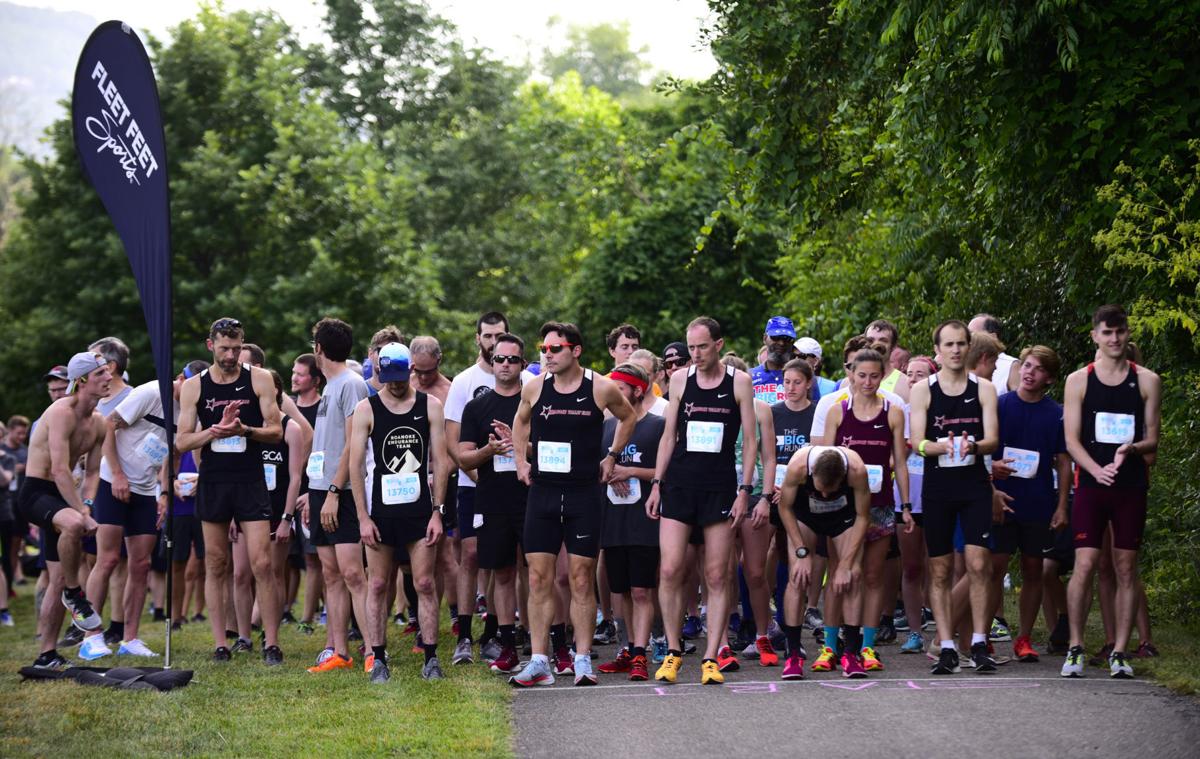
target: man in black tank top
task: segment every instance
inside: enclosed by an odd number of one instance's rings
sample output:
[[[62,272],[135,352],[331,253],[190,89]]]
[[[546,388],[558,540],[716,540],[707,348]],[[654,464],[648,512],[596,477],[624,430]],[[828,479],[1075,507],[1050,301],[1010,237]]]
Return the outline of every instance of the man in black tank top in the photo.
[[[213,355],[213,365],[206,371],[185,381],[181,391],[179,425],[175,444],[179,452],[201,449],[195,514],[202,520],[205,543],[206,576],[205,591],[216,649],[213,660],[226,661],[231,657],[225,642],[226,625],[223,592],[227,586],[230,562],[229,521],[237,521],[247,544],[257,588],[265,635],[264,661],[274,666],[283,662],[278,643],[280,600],[271,566],[271,506],[262,463],[261,444],[279,442],[283,434],[273,379],[267,371],[238,363],[245,332],[236,319],[222,318],[212,324],[207,344]]]
[[[1157,374],[1126,360],[1129,333],[1127,315],[1121,306],[1107,304],[1095,311],[1091,336],[1099,351],[1095,363],[1068,375],[1064,395],[1064,429],[1067,449],[1079,467],[1071,523],[1075,536],[1075,569],[1067,591],[1072,644],[1061,674],[1070,677],[1082,676],[1084,630],[1091,604],[1092,579],[1109,524],[1112,528],[1113,565],[1117,578],[1115,642],[1109,658],[1110,676],[1121,678],[1133,676],[1126,651],[1139,600],[1137,557],[1145,527],[1149,481],[1147,459],[1155,454],[1159,444],[1161,381]]]
[[[443,678],[437,657],[438,603],[435,584],[436,546],[443,534],[442,510],[450,464],[445,445],[443,405],[437,398],[415,390],[410,383],[411,354],[404,344],[390,343],[379,348],[378,377],[383,386],[378,394],[360,401],[354,409],[349,450],[349,474],[362,542],[367,548],[366,638],[372,649],[366,658],[365,668],[374,684],[391,679],[386,661],[387,595],[388,581],[395,573],[395,549],[403,547],[409,555],[418,598],[419,640],[426,656],[421,676],[426,679]],[[372,489],[369,512],[366,490],[366,451],[372,449],[374,465],[369,485]],[[432,495],[429,472],[431,464],[434,473]]]
[[[753,385],[748,374],[723,365],[720,360],[723,344],[719,322],[709,317],[699,317],[690,323],[686,335],[693,366],[671,376],[668,407],[651,490],[645,505],[650,518],[664,518],[660,527],[660,602],[670,652],[655,676],[658,681],[675,682],[682,660],[683,583],[687,574],[686,550],[693,527],[703,528],[710,628],[702,671],[702,683],[723,683],[716,658],[725,636],[715,633],[725,626],[735,588],[731,583],[729,558],[738,524],[746,512],[758,451],[752,443],[743,446],[743,482],[738,484],[733,454],[739,430],[745,441],[757,440]],[[764,487],[764,498],[773,497],[773,482]]]
[[[960,671],[958,655],[953,642],[953,615],[950,596],[953,567],[953,537],[956,524],[960,522],[966,543],[964,555],[969,580],[972,629],[971,656],[978,674],[995,672],[995,664],[987,653],[987,638],[996,599],[990,599],[991,555],[990,525],[1000,521],[1001,502],[995,497],[982,456],[995,452],[999,438],[996,391],[990,382],[966,373],[965,363],[971,336],[966,325],[956,319],[939,324],[932,336],[943,368],[911,391],[910,428],[912,449],[926,460],[922,491],[925,537],[930,560],[931,604],[942,648],[938,663],[932,668],[932,674],[951,674]]]
[[[553,683],[547,652],[547,637],[555,609],[554,590],[556,557],[565,544],[572,597],[570,614],[575,630],[575,660],[572,668],[558,667],[558,674],[574,673],[576,686],[596,684],[589,657],[597,614],[594,587],[601,532],[604,486],[610,477],[617,457],[626,445],[636,424],[636,414],[612,380],[581,368],[582,335],[574,324],[549,322],[541,327],[543,373],[524,385],[513,428],[513,448],[519,480],[530,485],[523,542],[529,571],[529,627],[533,652],[531,663],[509,681],[519,688]],[[605,452],[602,446],[604,413],[607,409],[619,420],[612,448]]]

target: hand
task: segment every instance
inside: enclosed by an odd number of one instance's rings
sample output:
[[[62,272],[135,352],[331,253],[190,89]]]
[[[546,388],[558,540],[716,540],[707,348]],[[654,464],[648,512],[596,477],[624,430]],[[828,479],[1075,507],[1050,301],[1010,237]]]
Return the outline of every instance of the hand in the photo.
[[[650,494],[647,497],[645,506],[647,517],[653,520],[657,520],[661,517],[659,508],[661,499],[660,487],[658,483],[652,486]]]
[[[615,494],[619,497],[623,498],[629,495],[630,489],[629,480],[627,479],[614,479],[609,483]],[[614,472],[614,477],[617,477]]]
[[[512,430],[509,425],[499,420],[493,420],[492,427],[496,435],[501,439],[507,441],[511,447],[512,435]]]
[[[489,440],[487,448],[492,456],[502,455],[505,456],[512,456],[512,444],[511,439],[499,438],[492,434],[489,434]]]
[[[615,465],[615,460],[610,456],[606,455],[600,464],[600,482],[609,482],[613,475],[613,469]]]
[[[1003,524],[1005,521],[1005,513],[1014,513],[1013,509],[1008,505],[1013,501],[1013,497],[1002,491],[994,489],[992,501],[993,524]]]
[[[802,590],[807,588],[811,577],[812,569],[812,561],[811,556],[802,559],[792,556],[789,578],[789,582]]]
[[[123,471],[114,471],[112,477],[111,490],[114,497],[119,501],[123,503],[128,503],[130,499],[130,487],[128,479]]]
[[[338,526],[338,509],[340,500],[339,495],[331,492],[327,494],[319,515],[322,528],[327,532],[332,532],[336,530]]]
[[[307,525],[309,524],[309,518],[310,514],[309,509],[309,497],[307,493],[297,498],[297,505],[302,524]]]
[[[426,546],[435,546],[443,536],[443,528],[441,518],[441,514],[435,511],[431,516],[427,526],[425,540]]]
[[[770,520],[770,499],[765,495],[760,497],[751,514],[750,521],[753,528],[757,530],[768,524]]]
[[[916,526],[916,522],[910,510],[906,509],[902,509],[901,513],[901,517],[905,527],[904,534],[911,534]]]
[[[854,583],[854,574],[851,569],[843,565],[835,572],[832,581],[832,587],[835,593],[844,594],[849,592]]]
[[[98,524],[94,518],[89,514],[85,514],[83,517],[84,521],[84,534],[89,536],[95,534],[98,528]]]
[[[239,417],[240,413],[240,408],[248,402],[244,400],[236,400],[229,403],[224,407],[221,421],[215,426],[226,427],[231,427],[236,423],[240,423]]]
[[[1051,519],[1050,524],[1050,528],[1055,531],[1060,531],[1064,529],[1068,526],[1069,522],[1068,514],[1065,508],[1056,509],[1056,510]]]
[[[992,475],[994,479],[1006,479],[1017,471],[1009,465],[1015,460],[1011,458],[1005,458],[1003,459],[993,459],[992,468]]]
[[[168,496],[164,493],[159,496],[156,500],[156,528],[162,528],[166,517],[168,502]]]
[[[528,486],[532,485],[531,470],[531,465],[526,461],[518,460],[516,464],[518,480],[522,483]]]
[[[1132,444],[1121,444],[1114,455],[1114,459],[1111,465],[1114,469],[1114,471],[1119,469],[1123,464],[1126,458],[1135,450]]]
[[[228,536],[230,543],[237,543],[240,533],[238,524],[235,520],[230,523],[228,534]]]
[[[374,522],[369,516],[359,518],[360,534],[360,538],[363,544],[370,548],[376,547],[379,543],[380,537],[378,529]]]
[[[745,491],[739,490],[730,512],[731,525],[731,529],[736,530],[739,526],[746,513],[748,505],[748,495]]]
[[[285,543],[289,541],[292,533],[292,518],[285,514],[282,519],[274,534],[276,542]]]
[[[1093,474],[1093,476],[1100,485],[1107,486],[1112,486],[1115,481],[1117,473],[1117,467],[1113,465],[1115,462],[1102,467],[1097,467]]]

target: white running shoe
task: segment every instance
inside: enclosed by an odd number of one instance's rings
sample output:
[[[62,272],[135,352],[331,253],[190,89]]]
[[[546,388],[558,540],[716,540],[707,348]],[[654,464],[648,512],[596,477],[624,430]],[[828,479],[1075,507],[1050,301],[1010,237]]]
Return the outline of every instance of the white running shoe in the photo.
[[[103,635],[99,634],[86,637],[80,646],[79,655],[82,659],[89,661],[93,661],[112,654],[112,650],[104,642]]]
[[[161,655],[149,649],[140,639],[136,638],[131,640],[121,642],[117,652],[118,655],[126,655],[142,657],[156,658]]]

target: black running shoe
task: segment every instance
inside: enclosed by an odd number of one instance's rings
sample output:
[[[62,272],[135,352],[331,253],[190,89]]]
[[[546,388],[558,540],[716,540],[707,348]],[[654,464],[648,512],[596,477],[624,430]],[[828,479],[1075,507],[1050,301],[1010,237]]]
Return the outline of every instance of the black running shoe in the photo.
[[[119,644],[123,638],[123,633],[118,633],[109,628],[103,634],[104,643],[110,646]]]
[[[248,652],[252,651],[253,647],[252,641],[239,637],[234,643],[230,650],[235,653],[240,652]]]
[[[222,646],[217,648],[216,648],[212,656],[212,661],[217,662],[229,662],[232,658],[231,652],[229,648]]]
[[[997,666],[995,660],[988,654],[988,644],[984,642],[972,644],[971,651],[971,657],[977,674],[992,674],[996,672]]]
[[[55,651],[48,655],[44,654],[36,659],[32,666],[37,669],[60,670],[71,666],[70,662]]]
[[[277,646],[268,646],[263,649],[263,661],[269,666],[275,666],[282,665],[284,658],[281,649]]]
[[[281,622],[287,624],[296,624],[297,621],[290,609],[283,613],[281,618]]]
[[[937,663],[931,668],[931,674],[936,675],[941,675],[958,674],[961,670],[958,653],[954,648],[942,648]]]
[[[84,632],[78,628],[72,625],[57,643],[58,647],[68,648],[78,646],[84,640]]]

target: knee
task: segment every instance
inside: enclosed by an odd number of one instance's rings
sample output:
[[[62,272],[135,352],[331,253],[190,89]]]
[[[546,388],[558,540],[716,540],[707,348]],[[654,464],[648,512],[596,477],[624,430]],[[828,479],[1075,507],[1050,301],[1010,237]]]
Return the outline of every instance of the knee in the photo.
[[[460,558],[460,565],[470,570],[477,569],[478,559],[477,545],[475,541],[464,542],[461,549]]]
[[[381,597],[386,593],[388,586],[387,578],[375,575],[368,578],[368,591],[372,596]]]
[[[128,574],[132,577],[143,579],[149,574],[150,566],[150,559],[149,555],[142,555],[135,558],[131,556],[128,561]]]
[[[923,580],[925,572],[924,565],[920,562],[906,562],[903,564],[902,575],[904,580],[910,582],[919,582]]]
[[[344,570],[341,573],[342,578],[348,588],[357,592],[361,590],[365,587],[365,572],[359,567],[351,567],[348,571]]]
[[[516,576],[515,567],[508,567],[495,570],[495,581],[497,586],[507,586],[513,584]]]
[[[711,568],[706,568],[704,574],[705,582],[711,593],[714,589],[722,590],[726,587],[727,581],[727,574],[724,567],[713,567]]]
[[[765,568],[757,565],[751,566],[748,565],[743,567],[743,576],[748,587],[756,589],[765,586],[766,582],[765,572]]]
[[[235,565],[233,573],[233,578],[234,584],[240,587],[249,587],[252,581],[253,575],[252,565]]]
[[[884,580],[884,567],[880,566],[864,566],[863,577],[864,586],[870,588],[877,588],[882,587]]]
[[[680,584],[683,580],[687,572],[686,568],[678,564],[664,562],[660,565],[659,576],[660,584],[665,585],[674,586]]]
[[[434,579],[430,576],[414,577],[414,586],[418,595],[428,597],[435,595],[435,584]]]
[[[650,589],[646,588],[632,587],[630,593],[631,599],[635,605],[649,605],[652,601],[652,595]]]
[[[119,549],[118,551],[108,552],[98,556],[93,571],[97,571],[105,575],[110,575],[114,573],[120,562]]]
[[[566,584],[566,578],[553,575],[551,572],[544,571],[530,567],[528,574],[528,583],[530,592],[535,593],[542,593],[548,591],[552,586],[557,585],[562,586]]]
[[[342,583],[342,575],[334,560],[330,562],[322,562],[321,571],[321,576],[326,586],[332,586]]]
[[[269,576],[274,576],[271,558],[267,555],[255,558],[252,562],[252,574],[256,577],[265,578]]]

